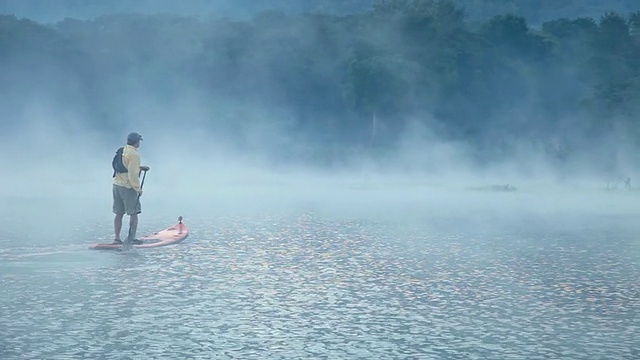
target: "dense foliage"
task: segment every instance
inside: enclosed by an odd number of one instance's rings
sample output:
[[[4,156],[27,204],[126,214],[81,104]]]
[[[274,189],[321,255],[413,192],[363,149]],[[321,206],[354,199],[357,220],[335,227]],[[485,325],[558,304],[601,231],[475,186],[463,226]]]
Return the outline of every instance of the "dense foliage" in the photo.
[[[138,99],[183,107],[185,98],[196,97],[212,112],[204,126],[230,131],[246,122],[273,121],[275,116],[287,117],[289,134],[322,147],[342,150],[355,147],[391,148],[412,121],[431,127],[439,137],[469,143],[480,155],[493,157],[508,151],[513,143],[525,141],[546,146],[552,156],[565,157],[568,149],[607,149],[608,145],[640,141],[640,11],[625,14],[607,12],[598,17],[557,18],[532,28],[525,17],[505,12],[470,26],[459,4],[447,0],[379,0],[367,11],[345,15],[312,14],[292,15],[281,12],[263,12],[248,20],[218,19],[165,15],[108,15],[89,20],[66,19],[50,26],[10,15],[0,15],[0,109],[1,125],[11,127],[36,102],[79,115],[87,121],[80,125],[108,131],[122,131],[129,115],[124,109]],[[256,117],[254,108],[273,110],[273,116]],[[219,119],[221,103],[229,115],[223,122]]]

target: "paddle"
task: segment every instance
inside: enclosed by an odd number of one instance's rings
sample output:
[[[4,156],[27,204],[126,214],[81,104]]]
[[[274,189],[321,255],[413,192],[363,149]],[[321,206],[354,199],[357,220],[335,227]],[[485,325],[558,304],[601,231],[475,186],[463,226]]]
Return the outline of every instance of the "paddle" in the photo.
[[[127,238],[125,241],[124,247],[129,248],[130,248],[133,240],[132,237],[131,225],[129,225],[129,228]],[[141,182],[140,189],[142,190],[146,176],[146,174],[149,169],[148,167],[141,167],[141,168],[140,172],[144,172],[143,177]],[[134,208],[134,209],[138,209],[137,208],[141,194],[138,194]]]

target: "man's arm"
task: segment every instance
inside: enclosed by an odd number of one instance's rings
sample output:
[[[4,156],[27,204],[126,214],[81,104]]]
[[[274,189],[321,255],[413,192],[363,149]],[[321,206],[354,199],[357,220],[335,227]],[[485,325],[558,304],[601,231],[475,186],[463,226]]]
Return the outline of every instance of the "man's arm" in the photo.
[[[128,177],[131,184],[134,190],[135,190],[139,193],[141,192],[141,188],[139,179],[140,159],[138,155],[131,156],[128,168]]]

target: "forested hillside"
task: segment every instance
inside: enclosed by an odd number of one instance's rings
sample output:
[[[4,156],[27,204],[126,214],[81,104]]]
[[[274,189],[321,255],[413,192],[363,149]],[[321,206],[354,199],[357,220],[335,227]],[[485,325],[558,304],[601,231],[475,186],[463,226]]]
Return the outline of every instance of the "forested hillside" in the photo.
[[[442,139],[464,142],[474,149],[480,161],[508,155],[513,144],[525,142],[546,147],[549,156],[565,160],[579,151],[597,151],[607,163],[620,144],[637,147],[640,143],[640,7],[630,12],[604,12],[592,17],[569,16],[577,1],[558,1],[566,16],[547,20],[534,29],[527,17],[501,12],[517,5],[538,20],[552,14],[528,1],[513,1],[503,7],[483,7],[492,1],[384,0],[353,14],[296,14],[274,11],[261,12],[245,20],[171,15],[120,14],[82,20],[69,18],[50,25],[10,15],[0,15],[0,122],[4,128],[14,127],[35,102],[79,115],[85,126],[106,131],[122,131],[130,120],[127,108],[138,99],[176,107],[185,106],[189,99],[197,99],[199,107],[198,125],[216,131],[240,132],[248,124],[282,120],[291,136],[313,143],[328,159],[350,148],[392,149],[413,121],[428,126]],[[467,12],[487,19],[471,25],[458,3],[468,6]],[[598,12],[607,8],[594,1],[582,1],[583,6]],[[629,8],[630,1],[607,4]],[[220,117],[222,107],[227,117]]]

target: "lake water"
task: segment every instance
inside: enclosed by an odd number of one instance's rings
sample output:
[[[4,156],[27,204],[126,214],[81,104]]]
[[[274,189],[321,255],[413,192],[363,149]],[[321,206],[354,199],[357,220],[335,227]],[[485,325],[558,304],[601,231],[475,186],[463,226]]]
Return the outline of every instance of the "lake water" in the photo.
[[[425,208],[410,202],[363,203],[351,210],[345,201],[338,207],[314,207],[313,203],[275,209],[264,207],[245,212],[214,211],[177,213],[161,203],[149,202],[139,232],[155,231],[172,224],[182,214],[192,233],[182,244],[155,249],[117,252],[87,250],[89,243],[112,240],[110,205],[102,203],[103,209],[80,203],[62,207],[40,199],[16,208],[16,199],[8,199],[1,211],[4,232],[0,236],[0,359],[145,359],[149,358],[242,359],[640,359],[640,223],[638,215],[610,210],[617,200],[612,198],[600,212],[486,212],[492,206],[438,210],[438,206]],[[486,195],[482,203],[488,204],[494,195]]]

